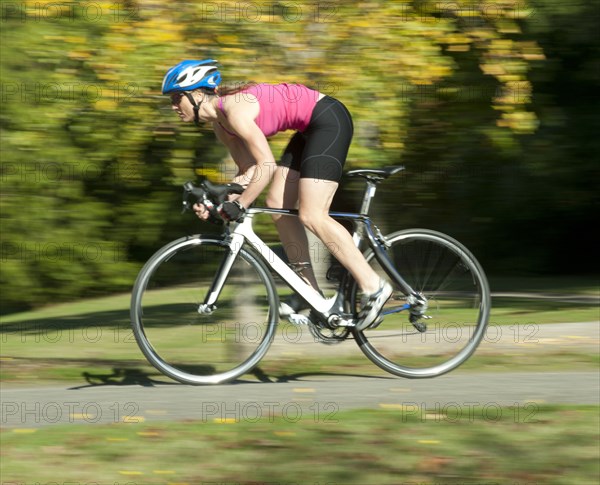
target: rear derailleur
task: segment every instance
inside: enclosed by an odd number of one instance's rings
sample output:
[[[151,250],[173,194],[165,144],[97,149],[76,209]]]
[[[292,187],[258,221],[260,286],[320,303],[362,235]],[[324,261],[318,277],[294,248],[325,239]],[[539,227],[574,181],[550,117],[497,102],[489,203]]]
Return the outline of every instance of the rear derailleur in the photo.
[[[425,314],[428,308],[428,302],[424,295],[420,293],[416,293],[407,297],[407,302],[410,306],[409,311],[409,321],[420,333],[424,333],[427,329],[427,324],[419,320],[425,320],[433,318]]]

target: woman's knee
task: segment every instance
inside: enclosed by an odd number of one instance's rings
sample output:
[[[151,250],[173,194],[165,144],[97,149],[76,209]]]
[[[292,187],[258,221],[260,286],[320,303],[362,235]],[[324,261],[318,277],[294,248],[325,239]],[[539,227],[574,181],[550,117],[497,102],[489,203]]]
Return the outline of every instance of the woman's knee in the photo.
[[[308,210],[303,210],[302,207],[299,211],[299,218],[302,224],[309,230],[314,233],[318,234],[321,227],[327,222],[326,219],[328,216],[318,211]]]
[[[273,194],[269,193],[266,198],[265,201],[267,207],[270,208],[281,208],[282,206],[279,198]],[[278,222],[281,218],[282,216],[279,214],[272,214],[271,217],[274,222]]]

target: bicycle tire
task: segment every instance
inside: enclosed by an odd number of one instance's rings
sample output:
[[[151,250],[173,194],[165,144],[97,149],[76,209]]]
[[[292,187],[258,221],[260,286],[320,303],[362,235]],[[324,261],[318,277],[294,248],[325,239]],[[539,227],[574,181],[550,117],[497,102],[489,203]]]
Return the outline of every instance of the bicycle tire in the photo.
[[[385,237],[387,252],[396,269],[414,290],[423,294],[428,300],[428,308],[425,313],[432,318],[413,325],[409,320],[409,310],[397,311],[406,300],[408,295],[403,295],[396,283],[394,293],[382,311],[383,321],[375,329],[353,330],[353,335],[362,352],[376,365],[394,375],[410,378],[431,378],[447,373],[465,362],[475,351],[484,336],[488,322],[491,305],[489,285],[483,269],[471,252],[455,239],[439,232],[425,229],[410,229],[392,233]],[[360,305],[357,284],[352,284],[349,298],[350,307],[358,311]],[[370,250],[364,255],[378,273],[383,274],[383,270],[377,261],[374,252]],[[428,329],[423,332],[416,328],[421,323],[425,323]]]
[[[198,312],[220,268],[220,263],[230,251],[229,241],[220,235],[215,237],[196,235],[181,238],[171,242],[156,252],[142,268],[133,287],[130,312],[133,332],[139,347],[148,361],[163,374],[182,383],[196,385],[225,383],[251,371],[265,355],[274,337],[279,317],[277,291],[271,275],[264,262],[252,249],[243,245],[233,263],[216,304],[216,309],[210,314]]]

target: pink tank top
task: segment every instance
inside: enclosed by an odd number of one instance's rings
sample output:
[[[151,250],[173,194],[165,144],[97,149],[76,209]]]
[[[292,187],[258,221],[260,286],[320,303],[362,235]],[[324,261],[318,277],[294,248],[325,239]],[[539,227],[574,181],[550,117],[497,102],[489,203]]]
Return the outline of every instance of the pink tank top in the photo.
[[[255,121],[265,136],[269,137],[279,132],[289,130],[305,131],[310,121],[315,106],[318,100],[320,93],[300,84],[259,84],[253,85],[242,91],[231,96],[249,100],[254,98],[244,97],[247,93],[253,95],[259,104],[259,113]],[[219,107],[222,111],[222,99],[219,99]]]

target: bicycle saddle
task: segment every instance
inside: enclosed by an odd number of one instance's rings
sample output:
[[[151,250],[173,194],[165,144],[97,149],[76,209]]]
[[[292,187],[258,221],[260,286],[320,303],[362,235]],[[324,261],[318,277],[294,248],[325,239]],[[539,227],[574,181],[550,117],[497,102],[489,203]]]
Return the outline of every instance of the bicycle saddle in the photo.
[[[384,180],[389,177],[405,169],[405,166],[392,166],[390,167],[386,167],[382,169],[360,169],[349,171],[344,175],[351,177],[357,176],[364,177],[365,179],[377,182]]]

